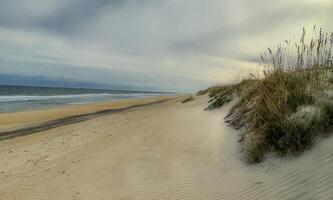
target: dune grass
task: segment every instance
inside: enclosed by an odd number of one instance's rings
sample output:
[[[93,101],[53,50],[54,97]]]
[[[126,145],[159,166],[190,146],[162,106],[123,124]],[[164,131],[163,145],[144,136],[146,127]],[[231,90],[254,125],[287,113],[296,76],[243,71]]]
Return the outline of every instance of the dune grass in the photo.
[[[185,103],[195,100],[191,95],[190,97],[188,97],[181,102],[184,103]]]
[[[253,80],[249,79],[245,79],[238,83],[212,87],[211,89],[207,90],[207,93],[209,93],[210,100],[209,101],[209,106],[205,109],[208,110],[212,110],[216,108],[218,108],[228,103],[238,96],[242,96],[243,92],[247,90],[250,86],[251,87],[254,82]]]
[[[292,42],[286,41],[278,46],[275,51],[269,48],[267,52],[262,55],[260,64],[263,68],[261,75],[254,76],[250,79],[243,80],[239,83],[212,87],[201,93],[210,93],[210,101],[208,109],[214,109],[220,107],[238,97],[234,105],[225,119],[230,125],[236,129],[242,129],[241,142],[242,147],[246,153],[246,158],[251,162],[260,162],[268,152],[276,152],[282,155],[289,153],[300,153],[311,147],[319,134],[326,134],[332,131],[333,123],[333,102],[330,94],[332,89],[333,56],[333,33],[327,35],[320,29],[317,35],[313,36],[307,44],[305,37],[305,31],[303,28],[303,33],[299,41],[291,45]]]

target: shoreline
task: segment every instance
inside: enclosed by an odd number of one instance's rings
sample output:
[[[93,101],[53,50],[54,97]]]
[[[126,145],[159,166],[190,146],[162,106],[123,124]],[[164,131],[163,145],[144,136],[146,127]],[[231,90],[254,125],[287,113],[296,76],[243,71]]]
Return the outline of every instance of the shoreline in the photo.
[[[66,125],[85,121],[102,116],[122,112],[137,108],[161,103],[179,97],[177,96],[161,96],[159,97],[143,98],[119,100],[120,101],[113,101],[80,105],[69,105],[38,110],[28,111],[23,111],[11,113],[0,113],[0,140],[2,140],[25,135],[43,131]]]

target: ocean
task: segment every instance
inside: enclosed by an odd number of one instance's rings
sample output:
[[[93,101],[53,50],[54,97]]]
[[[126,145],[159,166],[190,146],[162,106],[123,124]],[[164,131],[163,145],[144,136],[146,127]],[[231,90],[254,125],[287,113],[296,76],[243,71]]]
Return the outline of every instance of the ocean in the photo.
[[[164,95],[168,95],[171,93],[167,93],[136,91],[123,91],[111,90],[89,89],[65,88],[44,87],[26,86],[16,86],[0,85],[0,113],[4,113],[39,109],[58,106],[65,105],[85,104],[109,101],[113,101],[117,100],[137,98],[151,97]]]

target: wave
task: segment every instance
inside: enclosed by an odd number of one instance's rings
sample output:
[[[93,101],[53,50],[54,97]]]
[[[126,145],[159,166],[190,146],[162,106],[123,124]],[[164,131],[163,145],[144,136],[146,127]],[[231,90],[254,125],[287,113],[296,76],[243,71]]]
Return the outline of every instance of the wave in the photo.
[[[0,96],[0,102],[10,102],[29,101],[34,101],[53,100],[60,100],[65,99],[63,100],[70,99],[79,99],[101,97],[121,98],[141,97],[150,96],[157,96],[158,94],[145,93],[125,94],[114,94],[104,93],[100,93],[98,94],[87,94],[67,95],[60,95],[40,96],[26,96],[22,95],[4,96]]]

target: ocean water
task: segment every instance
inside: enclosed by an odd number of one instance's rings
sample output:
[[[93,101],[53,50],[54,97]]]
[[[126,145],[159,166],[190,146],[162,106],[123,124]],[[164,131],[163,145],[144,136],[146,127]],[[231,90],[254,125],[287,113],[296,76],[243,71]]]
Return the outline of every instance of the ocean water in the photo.
[[[16,86],[0,85],[0,113],[15,112],[19,111],[39,109],[64,105],[86,104],[93,103],[126,99],[150,97],[164,95],[169,95],[168,93],[148,92],[126,91],[107,90],[87,89],[60,88],[44,87]]]

